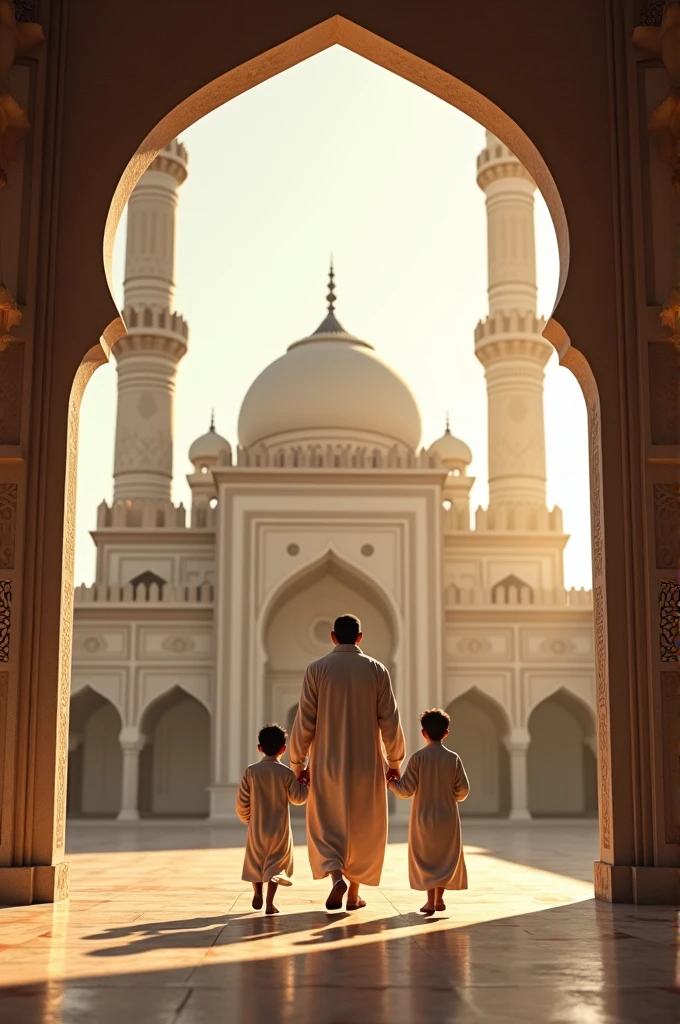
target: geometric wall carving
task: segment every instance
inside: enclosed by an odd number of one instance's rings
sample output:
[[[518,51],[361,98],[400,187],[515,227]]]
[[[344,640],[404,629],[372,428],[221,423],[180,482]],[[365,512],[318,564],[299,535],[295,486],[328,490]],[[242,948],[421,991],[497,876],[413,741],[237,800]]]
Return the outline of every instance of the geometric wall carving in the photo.
[[[0,580],[0,662],[5,662],[9,661],[10,646],[10,624],[11,596],[12,586],[11,581],[4,580]]]
[[[0,483],[0,569],[14,569],[14,549],[16,525],[16,512],[18,488],[16,483]]]
[[[661,672],[662,721],[662,743],[664,778],[664,812],[666,841],[670,843],[680,843],[680,672]]]
[[[662,662],[680,661],[680,584],[670,580],[661,580],[659,584],[660,643],[660,657]]]
[[[649,342],[648,347],[650,426],[652,445],[674,445],[680,443],[680,387],[679,356],[673,344],[669,342]]]
[[[654,511],[655,533],[656,567],[660,569],[673,569],[680,568],[680,483],[655,483],[654,488]]]

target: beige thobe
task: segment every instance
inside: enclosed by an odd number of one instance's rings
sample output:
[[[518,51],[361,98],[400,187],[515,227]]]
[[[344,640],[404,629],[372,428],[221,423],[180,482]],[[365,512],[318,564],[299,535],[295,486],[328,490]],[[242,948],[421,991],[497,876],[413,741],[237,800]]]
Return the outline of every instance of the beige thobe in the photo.
[[[367,656],[356,645],[337,645],[333,651],[307,668],[298,709],[290,738],[290,763],[296,774],[301,771],[309,753],[310,791],[307,812],[307,829],[309,857],[314,879],[322,878],[339,869],[349,880],[371,885],[379,885],[387,837],[387,794],[385,775],[387,765],[398,769],[405,755],[405,743],[388,671],[382,664]]]
[[[409,878],[411,889],[426,890],[438,887],[455,890],[468,888],[462,840],[458,803],[467,797],[470,787],[462,762],[458,755],[439,743],[431,743],[411,755],[401,780],[390,782],[390,788],[398,797],[407,798],[415,794],[409,825]]]
[[[288,802],[298,805],[306,802],[309,788],[300,784],[292,771],[280,761],[266,758],[248,766],[241,780],[236,801],[236,812],[241,821],[248,825],[248,830],[242,880],[261,883],[272,881],[281,881],[288,885],[293,872],[293,845]]]

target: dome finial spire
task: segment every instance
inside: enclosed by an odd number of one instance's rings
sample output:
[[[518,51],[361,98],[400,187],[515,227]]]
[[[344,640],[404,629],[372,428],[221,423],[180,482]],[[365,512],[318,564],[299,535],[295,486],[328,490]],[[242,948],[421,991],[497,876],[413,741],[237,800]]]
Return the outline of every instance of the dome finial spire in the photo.
[[[333,313],[336,299],[334,288],[335,281],[334,277],[333,256],[331,253],[328,283],[329,289],[327,295],[328,309],[329,313]]]
[[[446,413],[446,418],[445,431],[446,435],[451,433],[450,428],[450,418],[448,410]]]
[[[215,413],[214,406],[211,410],[210,427],[210,432],[215,432]]]

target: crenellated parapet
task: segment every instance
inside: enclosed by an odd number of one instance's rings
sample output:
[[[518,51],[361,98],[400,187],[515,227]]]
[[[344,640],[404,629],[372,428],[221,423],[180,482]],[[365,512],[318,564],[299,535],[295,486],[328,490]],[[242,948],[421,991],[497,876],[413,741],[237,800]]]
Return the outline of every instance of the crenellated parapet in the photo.
[[[177,139],[173,139],[156,157],[152,162],[148,170],[160,172],[171,175],[179,186],[185,181],[188,174],[188,153],[185,146]]]
[[[559,534],[563,534],[563,516],[561,508],[554,506],[551,510],[544,505],[536,505],[532,503],[524,504],[507,504],[485,508],[478,508],[475,515],[475,527],[478,532],[545,532]]]
[[[496,607],[501,608],[522,606],[538,608],[591,610],[593,605],[593,591],[583,588],[533,588],[519,583],[515,586],[461,588],[451,583],[445,590],[445,608],[466,606],[476,608]]]
[[[181,314],[166,309],[148,306],[129,306],[123,309],[123,317],[129,336],[148,335],[152,337],[162,337],[167,336],[182,340],[186,344],[189,334],[188,324]]]
[[[395,445],[387,449],[367,445],[341,444],[304,444],[268,447],[264,443],[247,448],[239,446],[236,451],[236,460],[234,464],[230,451],[222,454],[218,466],[235,465],[239,467],[295,469],[379,470],[410,469],[417,470],[442,468],[441,458],[425,449],[417,452],[404,446]]]
[[[176,530],[186,528],[186,510],[183,504],[175,505],[169,501],[139,500],[117,500],[110,504],[103,500],[97,510],[97,529],[117,529],[136,528]]]
[[[130,582],[124,585],[95,583],[91,585],[79,585],[74,590],[74,604],[79,605],[123,605],[132,604],[159,605],[212,605],[214,598],[214,587],[207,582],[198,586],[166,583],[162,585],[155,583],[148,584]]]
[[[536,188],[532,177],[507,146],[494,136],[487,132],[487,144],[477,157],[477,184],[481,189],[486,191],[490,184],[508,178],[520,179],[529,182],[532,188]]]

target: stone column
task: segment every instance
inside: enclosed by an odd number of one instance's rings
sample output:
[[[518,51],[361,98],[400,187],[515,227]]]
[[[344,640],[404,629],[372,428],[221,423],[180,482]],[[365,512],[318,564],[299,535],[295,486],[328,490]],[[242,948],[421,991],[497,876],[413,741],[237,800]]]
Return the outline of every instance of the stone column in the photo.
[[[511,807],[509,818],[513,820],[529,820],[531,816],[528,809],[527,753],[530,741],[529,732],[525,729],[513,729],[509,735],[505,738],[504,743],[509,753],[510,761]]]
[[[123,727],[119,736],[123,756],[122,763],[121,804],[118,820],[135,820],[139,819],[138,801],[139,779],[139,756],[145,742],[145,738],[136,727]]]

